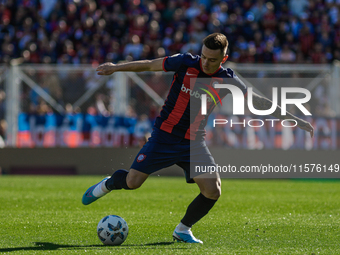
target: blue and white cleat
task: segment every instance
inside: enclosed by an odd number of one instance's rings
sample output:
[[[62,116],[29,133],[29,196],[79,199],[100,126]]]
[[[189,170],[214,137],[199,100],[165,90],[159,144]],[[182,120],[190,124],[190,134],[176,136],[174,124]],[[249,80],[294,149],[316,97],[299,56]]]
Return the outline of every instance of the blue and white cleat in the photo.
[[[190,230],[183,232],[177,232],[176,229],[173,233],[173,237],[174,241],[180,242],[191,243],[199,243],[203,244],[203,241],[200,240],[195,238]]]
[[[93,195],[93,192],[95,188],[99,185],[103,185],[101,184],[111,177],[107,177],[103,179],[103,180],[87,189],[82,198],[82,202],[84,205],[88,205],[95,201],[101,197],[107,194],[107,193],[102,192],[104,193],[102,195],[98,197]]]

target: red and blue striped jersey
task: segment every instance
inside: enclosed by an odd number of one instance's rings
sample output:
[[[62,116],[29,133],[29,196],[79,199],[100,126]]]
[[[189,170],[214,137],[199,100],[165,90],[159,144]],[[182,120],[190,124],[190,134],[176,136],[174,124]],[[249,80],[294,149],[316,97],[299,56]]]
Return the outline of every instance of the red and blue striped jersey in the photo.
[[[189,53],[184,54],[179,54],[164,58],[163,67],[163,71],[174,71],[175,73],[172,80],[170,89],[165,102],[160,113],[155,122],[155,127],[159,129],[180,137],[187,139],[194,140],[202,138],[205,134],[204,126],[206,126],[209,114],[211,113],[216,105],[215,100],[208,96],[207,101],[207,115],[201,115],[201,94],[207,94],[203,91],[210,91],[212,95],[216,95],[218,101],[231,92],[227,89],[214,89],[213,84],[217,82],[221,84],[231,84],[235,85],[241,89],[245,96],[247,92],[247,88],[244,84],[234,73],[232,69],[228,68],[226,69],[221,66],[216,72],[210,75],[203,72],[201,66],[201,56],[193,56]]]

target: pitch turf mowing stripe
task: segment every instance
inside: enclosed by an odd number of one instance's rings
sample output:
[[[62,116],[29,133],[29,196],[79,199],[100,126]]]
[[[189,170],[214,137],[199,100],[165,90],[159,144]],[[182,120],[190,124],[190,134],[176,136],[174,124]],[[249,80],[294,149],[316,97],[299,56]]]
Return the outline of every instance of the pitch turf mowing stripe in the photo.
[[[81,197],[87,188],[101,180],[103,176],[71,176],[67,177],[53,176],[0,176],[0,183],[0,237],[0,254],[184,254],[340,254],[339,242],[340,234],[340,187],[338,182],[283,180],[222,180],[222,197],[209,214],[192,228],[196,237],[204,241],[204,245],[195,245],[171,242],[173,229],[182,217],[187,206],[198,193],[197,185],[188,185],[183,178],[152,177],[137,191],[115,191],[88,206],[81,205]],[[109,214],[121,215],[127,222],[130,230],[127,240],[120,247],[104,247],[96,235],[96,227],[100,219]]]

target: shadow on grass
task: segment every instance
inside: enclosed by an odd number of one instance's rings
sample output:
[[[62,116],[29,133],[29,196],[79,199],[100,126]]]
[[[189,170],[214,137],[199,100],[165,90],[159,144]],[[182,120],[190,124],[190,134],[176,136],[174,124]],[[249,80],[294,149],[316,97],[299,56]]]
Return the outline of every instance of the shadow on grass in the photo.
[[[175,243],[173,242],[161,242],[142,244],[138,245],[134,244],[130,244],[117,246],[92,245],[72,245],[58,244],[47,242],[34,242],[36,246],[30,247],[24,247],[4,248],[0,248],[0,253],[4,252],[25,251],[55,250],[62,249],[69,249],[100,248],[109,247],[123,249],[130,248],[145,249],[149,249],[151,248],[147,246],[167,246],[172,245]],[[171,249],[187,249],[190,247],[171,247]]]

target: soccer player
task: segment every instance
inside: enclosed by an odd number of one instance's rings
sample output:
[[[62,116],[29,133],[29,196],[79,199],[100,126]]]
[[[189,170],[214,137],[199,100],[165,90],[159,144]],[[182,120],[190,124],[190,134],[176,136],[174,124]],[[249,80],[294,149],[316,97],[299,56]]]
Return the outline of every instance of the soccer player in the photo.
[[[217,166],[204,140],[205,134],[204,128],[207,122],[208,116],[215,106],[214,102],[207,103],[207,115],[202,115],[200,107],[191,110],[190,100],[201,100],[195,94],[204,92],[198,89],[203,86],[207,89],[214,91],[222,98],[229,92],[225,89],[215,90],[211,84],[203,85],[199,78],[219,80],[229,84],[231,83],[241,89],[245,97],[247,93],[247,88],[231,69],[221,67],[228,57],[227,52],[228,42],[225,35],[216,32],[204,38],[200,56],[193,56],[188,53],[150,60],[143,60],[117,64],[105,63],[97,67],[98,75],[109,75],[121,71],[137,72],[148,71],[174,71],[171,87],[166,100],[159,115],[156,119],[151,137],[137,155],[129,171],[121,169],[114,172],[111,177],[107,177],[87,190],[83,196],[82,203],[88,205],[113,190],[120,189],[137,189],[142,185],[149,175],[163,168],[176,164],[183,169],[188,183],[196,183],[200,189],[200,193],[189,205],[184,216],[173,232],[174,240],[190,243],[203,243],[202,241],[194,237],[191,231],[192,226],[208,213],[220,196],[221,192],[221,182],[218,173],[206,174],[190,177],[190,166],[196,165]],[[272,115],[281,119],[293,119],[297,122],[299,127],[309,132],[313,137],[313,128],[311,124],[288,113],[286,117],[281,115],[280,106]],[[253,93],[253,103],[256,109],[262,110],[269,109],[272,104],[270,100]]]

